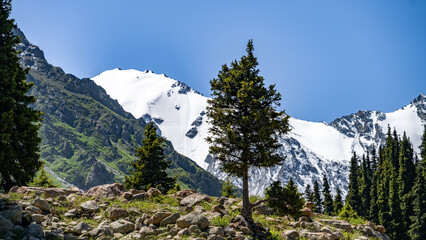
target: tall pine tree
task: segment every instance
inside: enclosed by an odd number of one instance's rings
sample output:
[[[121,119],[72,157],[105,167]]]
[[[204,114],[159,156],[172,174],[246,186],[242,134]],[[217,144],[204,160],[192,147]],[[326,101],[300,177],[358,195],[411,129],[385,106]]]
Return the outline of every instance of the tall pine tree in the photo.
[[[322,213],[322,200],[320,192],[319,185],[317,180],[314,181],[313,195],[313,199],[314,207],[313,211],[315,212]]]
[[[341,191],[338,187],[336,190],[336,194],[333,204],[334,212],[337,216],[343,207],[343,202],[342,198]]]
[[[354,151],[350,164],[349,185],[348,189],[349,187],[348,193],[346,199],[346,203],[352,206],[353,210],[358,213],[359,213],[362,205],[361,198],[359,194],[359,172],[358,159],[355,152]]]
[[[361,169],[360,184],[360,188],[361,206],[360,210],[359,215],[363,217],[368,217],[371,201],[371,171],[370,158],[368,153],[366,158],[363,154]]]
[[[307,184],[306,188],[305,189],[305,197],[306,201],[313,202],[314,197],[310,184]]]
[[[426,188],[425,177],[422,172],[424,171],[422,166],[420,166],[417,176],[416,182],[413,188],[413,195],[415,196],[414,205],[414,215],[410,217],[412,223],[408,232],[411,239],[414,240],[422,240],[426,239]],[[422,143],[425,143],[426,141],[424,138]]]
[[[130,176],[125,177],[124,187],[127,189],[133,188],[147,190],[151,187],[157,187],[161,192],[166,193],[175,186],[175,180],[167,175],[166,170],[171,164],[167,161],[164,152],[164,150],[166,139],[157,135],[155,126],[153,122],[151,122],[146,125],[144,135],[143,144],[140,148],[136,149],[136,155],[138,159],[131,163],[134,169],[130,172]]]
[[[213,99],[208,100],[207,114],[210,119],[211,126],[209,130],[210,135],[206,139],[210,146],[210,151],[219,161],[223,170],[232,175],[242,178],[243,193],[242,197],[243,203],[241,214],[247,219],[252,219],[252,209],[258,202],[254,204],[250,203],[248,183],[249,179],[248,171],[250,167],[271,167],[284,161],[284,157],[277,153],[277,149],[281,147],[278,141],[279,136],[290,131],[288,122],[289,116],[283,111],[278,111],[274,108],[280,105],[281,96],[275,89],[275,85],[265,86],[263,77],[259,76],[258,64],[257,59],[253,54],[254,49],[252,40],[248,41],[246,50],[247,54],[238,61],[234,60],[229,68],[225,63],[219,72],[218,77],[210,81]]]
[[[324,209],[324,213],[330,215],[334,212],[333,204],[333,200],[330,192],[330,188],[326,174],[324,174],[323,179],[323,188],[322,190],[324,198],[324,203],[323,201]]]
[[[27,71],[20,66],[18,56],[14,46],[19,43],[19,39],[11,32],[16,26],[13,19],[9,18],[11,11],[11,0],[0,0],[0,167],[0,191],[8,191],[13,185],[25,185],[32,180],[36,173],[43,164],[39,159],[39,144],[41,140],[38,136],[38,130],[40,126],[41,117],[41,113],[29,106],[37,100],[32,96],[26,95],[34,83],[26,82]]]

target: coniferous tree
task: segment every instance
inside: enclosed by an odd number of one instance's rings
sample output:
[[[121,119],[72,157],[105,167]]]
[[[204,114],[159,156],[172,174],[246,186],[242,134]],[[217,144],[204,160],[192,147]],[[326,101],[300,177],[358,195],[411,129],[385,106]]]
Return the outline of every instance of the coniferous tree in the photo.
[[[421,240],[426,239],[426,192],[425,177],[422,173],[424,168],[420,167],[419,166],[419,170],[417,176],[416,182],[413,188],[413,195],[415,196],[414,205],[414,211],[415,215],[411,216],[411,220],[412,224],[410,226],[408,233],[412,240]]]
[[[377,180],[378,170],[377,172],[378,166],[378,162],[375,148],[373,145],[370,156],[371,156],[371,178],[370,199],[370,207],[368,210],[368,219],[375,223],[379,223],[378,216],[379,208],[378,210],[377,201]]]
[[[369,214],[369,212],[371,200],[370,196],[371,192],[371,171],[370,158],[368,153],[366,158],[363,154],[361,169],[360,183],[359,190],[360,188],[361,206],[359,214],[359,215],[363,217],[367,217]]]
[[[391,176],[390,184],[389,186],[390,190],[389,195],[389,208],[390,212],[389,213],[390,219],[389,224],[386,229],[388,234],[391,239],[400,239],[402,240],[407,238],[406,233],[405,223],[403,217],[402,219],[401,202],[399,196],[397,176],[395,171],[394,176]]]
[[[21,186],[29,183],[43,164],[39,159],[39,144],[41,140],[38,136],[38,130],[40,126],[41,116],[41,112],[29,107],[37,100],[32,96],[26,95],[34,83],[26,82],[27,71],[22,68],[14,46],[19,43],[19,38],[11,32],[16,26],[13,19],[9,18],[11,11],[11,0],[0,0],[0,106],[0,191],[8,191],[12,186],[17,185]]]
[[[288,214],[294,216],[300,215],[300,210],[303,206],[305,202],[301,193],[298,192],[297,188],[294,184],[294,182],[291,177],[285,188],[282,187],[280,182],[278,181],[273,182],[265,191],[265,195],[267,199],[275,199],[266,203],[272,208],[273,208],[276,213],[280,215],[284,215]]]
[[[213,99],[208,100],[207,115],[210,119],[211,126],[209,130],[210,136],[206,139],[210,146],[210,151],[219,161],[223,170],[232,175],[242,178],[243,192],[242,198],[243,202],[241,213],[246,219],[252,219],[252,208],[260,202],[251,205],[249,198],[248,180],[249,178],[248,171],[250,167],[271,167],[284,161],[284,157],[275,151],[281,146],[278,142],[279,136],[290,131],[288,122],[289,116],[283,111],[276,111],[275,107],[280,105],[281,96],[272,85],[266,88],[263,77],[259,76],[258,64],[257,59],[253,54],[254,49],[252,40],[249,40],[246,50],[247,54],[238,61],[233,61],[230,67],[223,65],[218,77],[210,81]]]
[[[146,125],[144,135],[143,144],[140,148],[136,149],[136,155],[138,159],[131,163],[134,169],[130,172],[130,176],[125,177],[124,187],[127,189],[133,188],[147,190],[151,187],[157,187],[161,192],[166,193],[175,186],[176,180],[170,177],[169,177],[165,170],[170,166],[170,162],[167,161],[164,151],[166,139],[157,135],[155,126],[153,122],[151,122]]]
[[[221,192],[222,196],[229,198],[236,198],[237,196],[237,194],[235,190],[235,187],[230,180],[230,179],[231,178],[227,177],[224,182],[222,186],[222,190]]]
[[[314,196],[312,191],[311,188],[310,184],[307,184],[307,185],[305,189],[305,197],[306,201],[311,202],[313,202]]]
[[[54,188],[58,187],[59,186],[54,183],[53,178],[52,180],[44,169],[44,161],[43,164],[35,178],[29,183],[29,186],[34,187]]]
[[[321,213],[322,211],[322,200],[319,188],[319,185],[317,180],[314,181],[313,200],[314,206],[313,211],[316,212]]]
[[[420,149],[420,155],[422,159],[420,165],[421,163],[422,167],[425,177],[426,175],[426,143],[426,124],[424,127],[424,131],[421,144],[419,147]]]
[[[326,174],[324,174],[323,179],[323,188],[322,190],[324,198],[324,203],[323,201],[324,209],[324,213],[330,215],[334,212],[333,204],[333,200],[330,192],[330,188]]]
[[[350,164],[349,185],[348,193],[346,199],[346,204],[350,204],[354,211],[358,213],[360,210],[362,205],[361,198],[359,194],[359,172],[358,159],[355,152],[354,151]]]
[[[380,149],[379,154],[379,162],[377,184],[377,205],[379,209],[378,215],[379,223],[387,227],[390,225],[391,220],[389,202],[389,194],[390,190],[389,186],[392,175],[392,169],[393,169],[391,156],[392,156],[393,147],[394,141],[393,136],[392,138],[390,127],[388,127],[388,130],[385,147]]]
[[[336,190],[336,194],[333,204],[334,212],[337,216],[343,207],[343,202],[340,189],[338,187]]]

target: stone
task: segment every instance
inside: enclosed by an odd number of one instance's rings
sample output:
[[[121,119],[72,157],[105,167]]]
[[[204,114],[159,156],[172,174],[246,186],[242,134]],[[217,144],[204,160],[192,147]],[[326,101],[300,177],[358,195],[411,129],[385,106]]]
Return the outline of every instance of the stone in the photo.
[[[101,225],[97,227],[99,228],[97,229],[100,229],[100,233],[101,233],[106,236],[110,236],[110,237],[114,236],[114,233],[113,228],[109,225]]]
[[[29,207],[28,205],[25,209],[25,211],[26,211],[32,214],[41,214],[42,212],[43,211],[39,208],[31,205]]]
[[[305,216],[303,216],[299,218],[299,222],[308,222],[309,220],[309,218]]]
[[[14,224],[21,224],[22,222],[22,206],[18,204],[6,204],[1,206],[2,210],[1,212],[0,210],[0,215],[7,219],[8,219]]]
[[[313,209],[313,205],[315,205],[311,202],[309,201],[305,203],[304,207],[308,208],[312,210]]]
[[[302,212],[302,216],[309,217],[311,217],[313,214],[312,210],[309,208],[308,207],[304,207],[301,211]]]
[[[151,198],[153,198],[157,196],[161,195],[161,191],[156,188],[150,188],[147,192],[148,196]]]
[[[209,233],[210,234],[217,235],[223,237],[224,237],[225,233],[224,228],[222,227],[211,227]]]
[[[49,204],[45,199],[37,197],[32,204],[33,206],[37,207],[43,211],[43,212],[47,212],[50,213],[50,210],[51,208]]]
[[[222,205],[214,205],[213,207],[212,205],[212,210],[213,212],[217,212],[221,214],[222,215],[226,215],[228,214],[224,206]]]
[[[192,225],[198,225],[198,226],[201,230],[205,230],[209,225],[209,221],[206,217],[202,215],[202,213],[198,211],[195,211],[183,216],[182,216],[176,221],[176,225],[181,228],[187,228],[191,226]]]
[[[210,196],[203,194],[193,194],[184,198],[180,201],[180,205],[186,206],[190,206],[190,207],[195,205],[199,203],[204,201],[211,202],[211,200]]]
[[[165,218],[160,222],[160,226],[167,226],[169,224],[175,224],[178,218],[179,220],[180,216],[180,213],[175,213]]]
[[[120,208],[114,208],[110,211],[109,218],[113,221],[114,221],[120,218],[125,218],[129,216],[129,212],[128,214],[127,210]]]
[[[77,215],[78,211],[77,209],[72,209],[68,211],[64,214],[64,216],[69,218],[74,217]]]
[[[99,211],[99,207],[97,203],[93,200],[89,200],[89,201],[84,202],[80,204],[80,207],[84,210],[82,211],[89,212],[95,212]]]
[[[44,233],[41,225],[37,224],[31,223],[28,227],[27,233],[32,236],[39,238],[43,238],[44,237]]]
[[[284,239],[295,240],[299,238],[299,233],[295,230],[285,230],[281,235],[282,238]]]
[[[84,231],[88,231],[92,230],[92,227],[88,224],[84,222],[82,222],[78,223],[75,227],[74,225],[73,232],[74,232],[78,234],[80,234]]]
[[[4,218],[1,214],[0,216],[0,235],[2,236],[11,231],[12,231],[13,227],[13,223],[8,219]]]
[[[31,217],[32,221],[38,224],[40,224],[45,220],[48,218],[44,215],[40,214],[33,214]]]
[[[122,184],[116,183],[112,183],[114,184],[108,184],[96,186],[89,189],[84,195],[84,196],[89,197],[101,198],[114,197],[119,197],[125,190]]]
[[[147,224],[153,224],[159,226],[162,220],[171,215],[173,214],[171,212],[167,212],[159,211],[161,212],[156,212],[149,220],[148,218]]]
[[[381,233],[385,233],[386,231],[384,226],[382,225],[377,225],[376,230]]]
[[[213,235],[212,234],[208,236],[207,239],[208,240],[224,240],[226,239],[221,236],[215,235]]]
[[[126,199],[129,200],[133,197],[133,194],[129,192],[126,192],[122,193],[121,197]]]
[[[64,238],[62,234],[54,232],[45,232],[45,236],[46,240],[63,240]]]
[[[182,236],[190,236],[191,235],[191,231],[190,233],[189,229],[185,228],[185,229],[180,230],[177,235]]]
[[[169,231],[169,234],[173,236],[177,235],[177,234],[181,229],[178,227],[174,227],[176,226],[172,227]]]
[[[77,195],[75,194],[71,194],[67,196],[66,199],[67,201],[73,203],[77,201]]]
[[[35,187],[31,187],[23,186],[21,187],[14,187],[10,189],[10,193],[14,192],[19,194],[28,195],[34,194],[36,193],[40,195],[43,194],[47,198],[55,198],[59,196],[67,196],[71,194],[81,194],[82,192],[80,189],[76,188],[69,189],[63,188],[51,188]]]
[[[365,226],[367,226],[371,228],[371,229],[375,229],[375,224],[371,222],[367,221],[364,225]]]
[[[139,234],[141,234],[141,237],[144,238],[147,236],[152,235],[154,234],[154,230],[148,227],[144,226],[139,230]]]
[[[149,198],[149,197],[148,193],[144,192],[140,193],[139,193],[132,196],[132,200],[135,201],[139,201],[144,200]]]
[[[253,231],[248,227],[244,226],[239,229],[246,235],[253,235],[254,234]]]
[[[323,226],[320,230],[320,232],[328,233],[332,234],[333,232],[328,228],[324,226],[324,228]]]
[[[126,234],[129,232],[134,230],[135,229],[135,225],[132,222],[122,219],[115,221],[110,224],[115,234],[116,233]]]
[[[196,193],[196,191],[192,189],[186,189],[179,191],[174,194],[173,197],[176,198],[182,199],[188,196]]]
[[[249,224],[248,223],[242,215],[238,215],[232,219],[231,222],[234,223],[237,228],[242,227],[242,226],[249,227]]]

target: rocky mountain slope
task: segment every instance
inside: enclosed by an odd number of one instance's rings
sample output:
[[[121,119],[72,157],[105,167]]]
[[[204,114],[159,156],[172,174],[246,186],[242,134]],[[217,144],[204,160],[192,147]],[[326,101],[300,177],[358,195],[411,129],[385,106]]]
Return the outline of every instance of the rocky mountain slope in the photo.
[[[28,41],[20,30],[16,29],[14,33],[20,37],[21,43],[16,47],[22,52],[19,54],[21,63],[24,67],[29,69],[27,80],[36,83],[29,93],[37,98],[36,107],[44,113],[40,134],[42,139],[41,150],[41,158],[46,161],[49,172],[66,185],[71,184],[85,190],[93,186],[106,183],[121,182],[131,167],[130,162],[134,160],[134,150],[141,145],[145,125],[145,121],[134,117],[123,109],[116,101],[110,98],[104,90],[89,79],[80,79],[70,74],[66,74],[61,68],[50,65],[46,60],[43,53],[39,48]],[[221,187],[220,181],[186,157],[174,151],[169,141],[166,150],[172,163],[170,171],[172,175],[177,177],[178,182],[184,187],[193,188],[212,195],[219,195]]]
[[[420,142],[420,137],[423,132],[423,126],[426,122],[426,98],[422,93],[409,104],[403,108],[391,113],[383,113],[379,111],[363,111],[337,119],[330,123],[318,122],[312,122],[291,118],[292,131],[281,139],[282,148],[279,153],[288,158],[282,165],[266,169],[250,169],[250,187],[251,194],[262,195],[265,188],[273,181],[278,180],[286,183],[292,176],[300,191],[317,179],[321,185],[323,173],[327,174],[333,192],[337,186],[346,194],[348,182],[349,164],[353,151],[362,154],[374,146],[380,145],[384,140],[388,125],[396,130],[401,134],[406,131],[412,142],[417,153]],[[209,123],[205,115],[208,98],[203,96],[183,83],[168,77],[163,74],[156,74],[148,70],[144,71],[113,69],[102,73],[92,78],[98,85],[102,86],[111,97],[119,102],[125,110],[131,113],[136,117],[154,121],[158,126],[163,136],[172,142],[174,148],[180,153],[190,158],[203,168],[221,179],[225,178],[226,174],[220,170],[220,166],[208,152],[208,144],[204,141],[208,133]],[[235,184],[241,188],[241,183],[239,179],[234,179]]]
[[[225,240],[272,239],[284,240],[309,239],[337,240],[342,239],[373,239],[388,240],[384,227],[359,219],[354,219],[350,222],[334,217],[317,214],[313,214],[310,207],[313,203],[307,203],[303,211],[303,216],[297,219],[287,216],[281,216],[273,215],[271,210],[266,206],[257,209],[253,215],[253,221],[247,221],[239,214],[241,206],[241,200],[232,198],[216,198],[187,189],[168,195],[161,195],[157,189],[149,189],[147,192],[133,189],[126,192],[121,184],[109,184],[93,187],[84,194],[78,189],[54,189],[19,187],[13,187],[8,195],[0,195],[0,239],[53,239],[57,240],[68,239],[193,239]]]

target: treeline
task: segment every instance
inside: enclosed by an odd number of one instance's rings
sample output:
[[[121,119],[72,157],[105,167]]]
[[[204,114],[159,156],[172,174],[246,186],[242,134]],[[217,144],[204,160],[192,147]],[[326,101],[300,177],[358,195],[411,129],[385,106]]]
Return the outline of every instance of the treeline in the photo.
[[[398,136],[396,129],[392,132],[389,126],[385,145],[376,150],[374,148],[366,155],[358,157],[355,152],[351,159],[349,181],[349,190],[346,199],[346,205],[350,205],[359,215],[376,223],[385,226],[387,233],[391,239],[426,239],[426,190],[425,186],[426,168],[426,126],[420,148],[421,152],[421,162],[414,153],[412,144],[404,131],[402,138]]]

